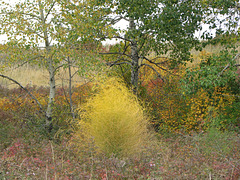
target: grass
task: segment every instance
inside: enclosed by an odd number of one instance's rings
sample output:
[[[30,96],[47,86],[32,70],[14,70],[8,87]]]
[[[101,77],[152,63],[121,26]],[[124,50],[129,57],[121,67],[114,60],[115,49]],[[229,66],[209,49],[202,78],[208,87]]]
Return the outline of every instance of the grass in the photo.
[[[68,130],[69,126],[66,125],[68,117],[67,110],[63,108],[65,104],[62,100],[57,107],[57,113],[54,118],[54,124],[61,127],[57,132],[58,136],[53,136],[52,140],[49,140],[45,133],[45,130],[41,127],[41,123],[44,117],[38,113],[31,102],[23,93],[20,89],[6,89],[2,88],[0,91],[0,98],[6,98],[14,100],[8,109],[6,103],[4,109],[0,107],[0,130],[1,134],[0,138],[1,142],[0,151],[0,179],[83,179],[99,179],[103,180],[110,179],[152,179],[221,179],[238,180],[240,177],[240,138],[239,134],[231,132],[222,132],[212,129],[208,132],[200,134],[180,134],[156,135],[157,140],[149,142],[142,147],[143,151],[124,158],[119,158],[100,152],[95,152],[94,148],[83,148],[79,152],[79,145],[73,142],[78,141],[67,131],[61,135],[62,130]],[[36,95],[43,98],[47,93],[46,89],[42,88],[30,89],[36,91]],[[57,93],[57,103],[62,97],[61,92],[58,88]],[[80,98],[83,89],[80,89],[78,94],[73,95]],[[20,97],[26,100],[25,104],[20,102]],[[78,92],[76,88],[74,92]]]
[[[69,125],[68,105],[66,102],[66,98],[61,88],[63,79],[64,86],[67,84],[67,72],[60,70],[57,79],[56,107],[54,117],[54,125],[60,128],[50,141],[42,125],[44,118],[44,114],[39,114],[33,101],[18,88],[7,81],[1,79],[0,84],[0,174],[0,179],[58,179],[62,180],[87,179],[98,179],[102,180],[113,179],[119,180],[136,179],[162,180],[160,179],[217,179],[238,180],[240,177],[240,135],[235,132],[221,132],[215,129],[211,129],[207,132],[203,133],[187,134],[180,134],[156,135],[156,140],[150,142],[143,147],[143,151],[124,158],[119,158],[100,152],[95,152],[94,148],[83,148],[79,152],[79,147],[75,141],[78,141],[71,134],[71,129]],[[47,95],[48,75],[47,71],[37,67],[22,67],[14,70],[5,70],[4,74],[9,76],[18,81],[31,90],[34,94],[44,104],[47,100]],[[73,96],[75,105],[83,103],[90,92],[82,88],[74,89]],[[83,82],[82,78],[76,76],[74,80],[74,86]]]
[[[7,68],[1,73],[3,74],[10,77],[15,80],[21,83],[24,87],[28,85],[29,86],[36,86],[41,87],[39,86],[47,87],[49,83],[49,75],[47,69],[42,68],[35,65],[36,66],[24,65],[26,66]],[[57,74],[56,75],[56,86],[59,87],[68,85],[68,71],[62,68],[61,68]],[[17,85],[2,78],[0,80],[0,85],[10,88],[15,88],[18,86]],[[82,84],[85,80],[79,76],[78,77],[77,75],[73,77],[73,85],[80,84]],[[76,70],[76,68],[72,68],[72,69],[73,74]]]
[[[24,87],[28,85],[31,86],[44,86],[44,87],[48,86],[49,80],[49,75],[47,70],[36,65],[30,65],[26,64],[26,65],[18,67],[7,68],[1,73],[12,78],[21,83]],[[192,57],[193,55],[194,61],[191,63],[187,63],[187,67],[191,67],[197,64],[201,61],[201,55],[204,55],[203,56],[207,54],[217,53],[225,48],[222,45],[218,44],[216,45],[208,45],[204,48],[202,52],[194,50],[191,51]],[[62,68],[61,68],[59,72],[57,73],[56,78],[56,85],[57,87],[61,87],[63,85],[67,85],[68,81],[68,71]],[[0,80],[0,85],[10,88],[14,88],[18,86],[17,85],[2,78]],[[73,77],[73,85],[80,84],[85,83],[85,79],[77,75]],[[150,58],[154,58],[156,54],[152,54],[151,53]],[[240,63],[240,58],[238,58],[236,63]],[[72,68],[72,72],[74,73],[76,69]],[[237,48],[239,52],[240,50],[240,46]]]
[[[104,154],[96,154],[90,151],[84,155],[79,156],[74,152],[74,145],[70,146],[65,139],[58,143],[44,139],[38,142],[36,135],[27,141],[20,136],[13,141],[7,148],[1,150],[1,156],[0,165],[1,163],[0,176],[3,179],[92,179],[180,179],[228,179],[237,180],[240,176],[240,141],[239,136],[232,136],[231,139],[232,144],[229,147],[229,142],[225,139],[215,138],[213,144],[209,144],[209,140],[204,139],[209,137],[208,133],[203,135],[181,136],[181,135],[169,138],[162,137],[160,136],[158,142],[149,146],[140,154],[125,159],[121,159],[114,157],[108,157]],[[214,149],[219,144],[223,144],[227,142],[228,151],[224,151],[220,145],[220,149]]]

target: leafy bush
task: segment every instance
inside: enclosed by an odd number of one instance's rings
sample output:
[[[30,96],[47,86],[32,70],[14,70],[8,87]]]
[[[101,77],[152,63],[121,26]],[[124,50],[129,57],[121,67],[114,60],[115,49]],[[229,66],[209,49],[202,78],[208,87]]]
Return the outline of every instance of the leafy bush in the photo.
[[[139,103],[135,95],[132,94],[119,79],[113,78],[101,84],[97,87],[98,93],[90,99],[88,101],[85,106],[80,109],[82,114],[81,115],[80,126],[83,124],[86,129],[86,123],[89,124],[89,130],[91,135],[94,139],[94,141],[100,152],[103,152],[109,155],[126,156],[138,152],[148,137],[148,122],[143,109]],[[80,132],[79,134],[79,130],[75,133],[82,137],[83,134],[80,127]]]
[[[201,58],[201,62],[193,68],[187,68],[184,76],[181,81],[182,81],[182,91],[188,98],[187,104],[189,105],[190,109],[186,123],[190,122],[194,122],[195,129],[202,129],[206,130],[210,127],[214,127],[218,129],[224,130],[229,129],[229,127],[235,126],[234,130],[237,124],[237,120],[239,117],[239,113],[238,109],[239,105],[238,100],[239,102],[239,85],[237,84],[236,69],[235,65],[236,61],[235,57],[237,52],[234,50],[227,49],[222,51],[218,54],[204,54]]]

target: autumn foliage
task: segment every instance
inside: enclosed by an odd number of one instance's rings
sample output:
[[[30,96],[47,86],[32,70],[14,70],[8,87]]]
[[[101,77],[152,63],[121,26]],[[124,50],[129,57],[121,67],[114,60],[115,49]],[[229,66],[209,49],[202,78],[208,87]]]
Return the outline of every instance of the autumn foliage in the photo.
[[[157,77],[155,72],[148,70],[149,71],[143,70],[142,83],[142,88],[146,90],[141,95],[150,105],[153,118],[152,119],[152,123],[156,130],[160,133],[170,132],[179,133],[206,132],[209,128],[214,127],[221,130],[225,130],[237,127],[239,114],[235,107],[239,107],[239,97],[235,95],[233,90],[238,82],[233,80],[229,81],[224,80],[225,85],[223,85],[218,82],[215,85],[211,80],[207,81],[202,76],[204,75],[193,74],[195,75],[190,77],[193,79],[188,79],[189,84],[185,85],[183,83],[186,77],[189,78],[186,74],[186,70],[185,66],[180,68],[167,72],[160,69],[158,72],[163,78]],[[204,69],[209,67],[205,67],[205,62],[208,62],[209,66],[217,60],[221,63],[222,60],[229,56],[225,51],[219,56],[212,56],[211,53],[204,51],[195,57],[202,64],[196,64],[189,68],[189,73],[195,68],[197,72],[201,72],[200,68],[204,65]],[[218,70],[214,75],[210,75],[217,78]],[[192,83],[191,89],[185,89],[188,88],[190,83]],[[202,79],[197,79],[198,77],[203,78],[202,87],[201,84]],[[227,78],[225,76],[221,79]],[[194,93],[188,93],[192,91]]]

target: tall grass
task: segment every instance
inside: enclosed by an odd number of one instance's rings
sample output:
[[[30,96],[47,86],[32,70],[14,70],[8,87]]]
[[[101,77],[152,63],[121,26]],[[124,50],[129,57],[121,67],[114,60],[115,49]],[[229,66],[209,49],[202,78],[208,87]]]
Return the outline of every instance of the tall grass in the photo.
[[[31,86],[42,86],[47,87],[49,82],[49,74],[46,68],[40,67],[36,65],[26,65],[20,67],[16,66],[9,68],[5,68],[2,74],[8,76],[17,81],[24,86],[24,87],[28,85]],[[68,79],[69,81],[68,72],[66,69],[60,68],[56,75],[56,86],[60,87],[63,85],[68,85]],[[1,85],[8,88],[15,88],[18,86],[17,85],[5,79],[1,78],[0,81],[0,85]],[[84,79],[76,74],[73,78],[72,81],[72,85],[81,84],[84,82]],[[77,71],[76,67],[71,69],[73,73]]]
[[[80,122],[83,121],[87,122],[89,124],[91,136],[94,138],[94,142],[97,147],[99,151],[106,153],[108,155],[127,156],[131,154],[139,152],[146,141],[148,137],[148,123],[147,118],[144,114],[144,111],[135,95],[126,88],[125,85],[118,80],[114,78],[109,80],[104,83],[99,85],[98,89],[98,93],[88,101],[82,109],[82,116]]]

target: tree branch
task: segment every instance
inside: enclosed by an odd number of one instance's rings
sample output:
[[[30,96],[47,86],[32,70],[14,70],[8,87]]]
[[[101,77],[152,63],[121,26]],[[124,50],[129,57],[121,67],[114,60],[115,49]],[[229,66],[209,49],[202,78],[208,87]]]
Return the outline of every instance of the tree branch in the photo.
[[[31,61],[36,59],[40,57],[44,57],[40,55],[40,56],[35,57],[28,60],[19,65],[15,68],[13,69],[16,69]]]
[[[130,55],[118,52],[109,52],[107,53],[98,53],[100,54],[104,54],[108,55],[106,54],[110,55],[112,54],[115,55],[124,55],[130,58],[132,57]]]
[[[224,68],[218,75],[218,78],[222,75],[224,71],[230,67],[231,65],[229,62]],[[237,59],[240,55],[240,53],[239,53],[230,61],[233,61]],[[238,66],[238,64],[234,65],[237,66]]]
[[[35,31],[31,29],[29,27],[26,29],[40,37],[41,38],[45,39],[43,38],[45,37]],[[22,31],[22,33],[23,33],[23,32]]]
[[[29,13],[25,13],[21,12],[22,15],[24,15],[32,17],[32,18],[37,20],[41,20],[41,18],[36,15],[31,14]]]
[[[35,15],[29,13],[25,13],[21,12],[19,13],[23,15],[29,16],[36,19],[37,20],[41,20],[41,18]],[[0,15],[12,15],[15,13],[13,12],[8,12],[4,13],[0,13]]]
[[[125,62],[131,63],[132,62],[123,58],[122,58],[120,59],[119,59],[115,61],[111,62],[107,62],[106,65],[110,66],[110,67],[114,65],[120,61],[123,60]]]
[[[126,52],[128,48],[129,46],[130,48],[130,44],[127,44],[125,40],[124,48],[123,53],[124,54],[126,54]]]
[[[119,63],[117,62],[121,60],[118,60],[118,61],[106,63],[107,65],[111,67],[115,65],[127,64],[131,66],[133,65],[129,62],[123,61],[125,62],[119,62]]]
[[[24,90],[28,93],[26,94],[29,94],[30,97],[36,101],[40,109],[40,111],[41,113],[43,109],[41,104],[40,103],[36,98],[35,96],[34,96],[25,88],[18,82],[15,80],[9,77],[2,74],[0,74],[0,77],[5,78],[13,82],[18,85]]]
[[[122,20],[123,18],[124,17],[120,16],[118,17],[117,17],[113,19],[112,18],[111,24],[115,24]]]
[[[145,56],[143,57],[142,58],[153,64],[157,65],[161,65],[167,63],[169,58],[167,57],[156,57],[152,59],[151,60],[147,58]],[[158,62],[158,63],[153,61],[155,61],[156,60],[161,58],[166,59],[166,60],[162,62]]]
[[[163,77],[162,79],[162,76],[160,74],[155,68],[148,64],[143,64],[140,66],[147,66],[153,70],[158,76],[158,77],[164,81],[165,81]]]
[[[113,36],[113,38],[121,39],[125,41],[131,42],[132,44],[132,40],[128,39],[124,37],[118,36]]]
[[[56,2],[57,1],[54,1],[51,6],[46,15],[44,19],[44,22],[46,22],[47,18],[54,6]]]
[[[156,65],[157,67],[171,74],[172,75],[177,76],[179,76],[175,74],[164,68],[158,65],[166,62],[167,62],[167,61],[159,63],[156,63],[149,59],[145,57],[143,57],[143,58],[152,64]]]

